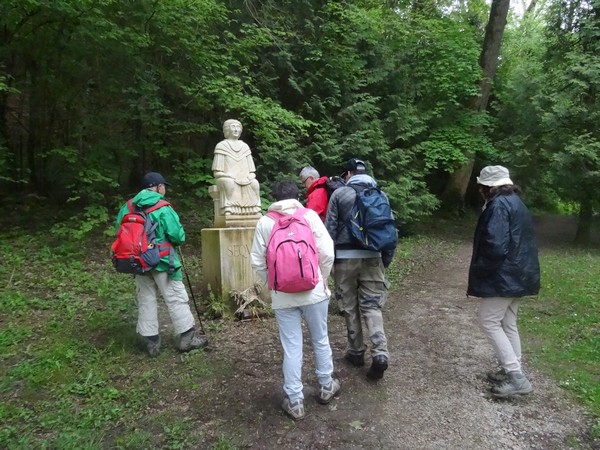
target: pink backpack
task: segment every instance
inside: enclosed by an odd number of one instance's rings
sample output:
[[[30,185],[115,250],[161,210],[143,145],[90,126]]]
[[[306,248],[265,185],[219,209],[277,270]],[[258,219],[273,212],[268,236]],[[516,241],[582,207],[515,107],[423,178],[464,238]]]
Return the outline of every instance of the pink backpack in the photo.
[[[304,216],[307,212],[306,208],[298,208],[293,215],[285,215],[275,211],[271,211],[267,215],[275,220],[275,224],[272,229],[267,247],[268,289],[288,293],[294,293],[313,289],[318,284],[318,254],[312,231]]]

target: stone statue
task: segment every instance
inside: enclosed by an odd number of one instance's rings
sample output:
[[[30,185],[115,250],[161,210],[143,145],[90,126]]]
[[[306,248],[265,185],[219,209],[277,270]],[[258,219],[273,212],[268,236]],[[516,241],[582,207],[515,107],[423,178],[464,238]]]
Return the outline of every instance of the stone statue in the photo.
[[[219,215],[224,216],[234,215],[239,216],[260,215],[261,207],[259,192],[259,184],[256,178],[255,167],[249,146],[239,138],[243,129],[241,123],[237,120],[230,119],[225,121],[223,125],[223,131],[225,138],[215,146],[212,168],[218,193]]]

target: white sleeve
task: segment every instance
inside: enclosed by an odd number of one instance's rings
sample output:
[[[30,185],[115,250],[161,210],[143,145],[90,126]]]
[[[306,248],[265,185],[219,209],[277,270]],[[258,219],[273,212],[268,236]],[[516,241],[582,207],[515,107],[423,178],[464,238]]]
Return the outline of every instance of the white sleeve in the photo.
[[[251,265],[256,274],[263,282],[267,282],[267,273],[266,250],[268,241],[272,227],[273,221],[265,216],[259,220],[256,226],[250,255],[251,261]]]

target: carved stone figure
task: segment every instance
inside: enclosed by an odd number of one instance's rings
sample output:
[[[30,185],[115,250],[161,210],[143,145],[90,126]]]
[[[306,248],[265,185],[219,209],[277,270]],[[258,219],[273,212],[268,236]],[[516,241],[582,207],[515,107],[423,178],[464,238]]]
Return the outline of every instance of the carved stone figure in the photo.
[[[234,215],[239,216],[260,215],[261,207],[259,192],[259,184],[256,178],[255,167],[249,146],[239,138],[243,129],[241,123],[237,120],[230,119],[225,121],[223,125],[223,131],[225,138],[215,146],[212,168],[218,193],[219,215],[224,216]]]

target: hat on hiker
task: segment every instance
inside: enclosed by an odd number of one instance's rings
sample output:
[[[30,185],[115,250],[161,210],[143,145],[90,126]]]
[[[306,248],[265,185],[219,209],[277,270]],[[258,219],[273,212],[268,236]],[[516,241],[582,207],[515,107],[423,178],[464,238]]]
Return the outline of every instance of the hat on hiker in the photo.
[[[165,178],[161,174],[157,172],[149,172],[142,178],[141,188],[144,189],[155,187],[161,184],[165,185],[170,186],[170,183],[166,182]]]
[[[509,177],[509,173],[508,169],[499,165],[494,166],[487,166],[482,169],[478,178],[477,176],[477,183],[485,186],[492,187],[507,185],[512,185],[513,183]]]
[[[363,160],[356,158],[350,158],[346,163],[344,167],[344,171],[342,175],[343,179],[348,172],[359,173],[365,173],[367,169],[367,165]]]

